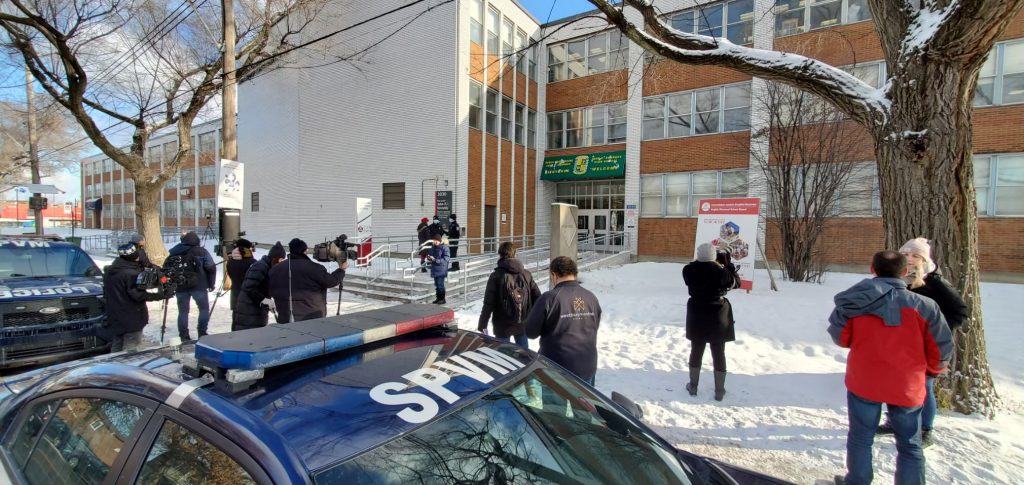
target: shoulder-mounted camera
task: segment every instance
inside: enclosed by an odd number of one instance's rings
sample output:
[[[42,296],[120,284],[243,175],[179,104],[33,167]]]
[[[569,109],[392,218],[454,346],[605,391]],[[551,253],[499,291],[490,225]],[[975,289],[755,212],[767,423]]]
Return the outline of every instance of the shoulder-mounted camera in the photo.
[[[354,243],[347,242],[348,236],[343,233],[333,241],[327,241],[314,245],[312,257],[319,262],[341,262],[347,259],[354,260],[359,256],[356,249],[358,245]]]

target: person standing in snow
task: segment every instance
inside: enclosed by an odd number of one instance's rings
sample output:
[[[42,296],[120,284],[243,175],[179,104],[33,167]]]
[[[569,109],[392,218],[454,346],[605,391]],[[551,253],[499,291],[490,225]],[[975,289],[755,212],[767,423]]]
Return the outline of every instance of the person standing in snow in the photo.
[[[435,236],[441,235],[442,236],[446,236],[447,234],[446,228],[441,223],[439,216],[435,214],[433,217],[432,223],[428,226],[428,238],[435,239]]]
[[[324,266],[310,259],[305,253],[309,246],[303,241],[295,237],[288,244],[289,256],[287,260],[274,266],[269,272],[269,290],[278,311],[277,319],[278,323],[291,323],[325,317],[327,313],[327,289],[342,285],[349,262],[339,254],[334,254],[333,259],[338,262],[338,268],[329,274]],[[337,246],[331,245],[332,251],[338,251]]]
[[[169,251],[168,258],[179,256],[194,262],[196,276],[194,285],[189,287],[179,286],[175,294],[178,311],[177,325],[181,342],[191,341],[188,324],[189,316],[190,300],[194,300],[197,305],[199,314],[197,328],[199,337],[207,335],[208,325],[210,318],[209,292],[213,291],[216,285],[216,266],[212,256],[201,244],[200,237],[194,232],[188,231],[181,238],[181,242]]]
[[[435,304],[446,304],[446,293],[445,282],[449,268],[450,254],[447,242],[441,233],[435,233],[432,238],[433,244],[430,248],[426,256],[426,260],[430,266],[430,273],[435,282],[436,298],[432,303]]]
[[[905,280],[911,292],[930,298],[936,302],[951,332],[962,326],[969,316],[968,308],[958,292],[944,279],[931,257],[931,247],[927,239],[921,237],[907,241],[899,250],[907,259],[907,274]],[[926,380],[926,396],[921,414],[922,447],[926,448],[934,444],[932,432],[938,405],[934,396],[934,377],[928,376]],[[878,434],[893,434],[894,431],[887,412],[885,421],[878,429]]]
[[[872,446],[881,414],[881,404],[887,404],[896,439],[897,453],[895,480],[897,484],[918,485],[925,483],[925,460],[921,444],[921,412],[926,393],[926,376],[937,376],[945,370],[954,353],[951,334],[939,307],[934,301],[911,292],[902,278],[907,275],[906,258],[900,253],[887,250],[876,253],[872,259],[871,270],[875,277],[860,282],[834,296],[835,308],[829,318],[828,332],[836,344],[849,350],[845,383],[847,388],[849,427],[847,445],[847,475],[834,477],[837,485],[869,485],[873,479]]]
[[[682,273],[689,296],[686,315],[686,338],[691,341],[691,351],[689,359],[689,383],[685,386],[691,396],[696,396],[705,348],[710,345],[713,362],[715,391],[714,399],[721,402],[726,392],[724,386],[727,369],[725,354],[725,344],[735,340],[734,320],[731,304],[725,296],[729,290],[739,287],[739,279],[727,252],[723,251],[720,258],[713,244],[703,243],[697,247],[695,260],[684,267]]]
[[[103,282],[105,305],[105,320],[99,331],[100,337],[111,342],[111,352],[130,351],[137,350],[142,344],[142,331],[149,321],[149,312],[146,302],[164,300],[173,295],[174,291],[173,286],[163,286],[158,293],[151,293],[138,286],[139,275],[146,269],[139,262],[139,247],[134,243],[129,243],[118,247],[118,258],[110,265],[106,267]]]
[[[461,228],[456,219],[456,215],[453,213],[448,216],[450,221],[447,230],[451,258],[454,259],[457,257],[459,240],[461,236]],[[451,267],[451,271],[460,271],[460,265],[458,261],[453,261]]]
[[[483,307],[478,324],[478,331],[487,334],[488,320],[493,316],[494,335],[497,339],[509,342],[514,338],[516,344],[528,350],[528,341],[523,324],[533,306],[540,297],[541,292],[531,274],[516,257],[516,248],[512,242],[502,242],[498,249],[499,259],[496,267],[488,279],[483,302]]]
[[[421,272],[427,272],[426,265],[425,267],[426,254],[422,252],[424,244],[430,239],[429,232],[428,218],[422,218],[420,223],[417,227],[417,237],[421,252],[420,256],[421,264]]]
[[[542,295],[533,307],[524,325],[528,339],[540,338],[540,354],[552,360],[591,385],[595,384],[597,364],[597,335],[602,311],[598,301],[593,293],[583,288],[577,280],[577,266],[574,260],[564,255],[551,260],[549,267],[552,289]]]
[[[256,261],[253,255],[254,244],[246,239],[240,238],[235,242],[235,246],[231,253],[227,261],[226,266],[230,291],[229,298],[229,306],[232,311],[232,329],[236,326],[234,310],[236,309],[237,303],[241,289],[242,283],[248,270]]]
[[[269,275],[271,268],[285,260],[286,252],[282,244],[278,241],[270,250],[268,254],[250,266],[245,274],[243,280],[236,283],[239,290],[239,294],[233,314],[232,325],[232,331],[241,330],[266,326],[269,322],[269,312],[274,308],[274,302],[271,298],[269,286]]]

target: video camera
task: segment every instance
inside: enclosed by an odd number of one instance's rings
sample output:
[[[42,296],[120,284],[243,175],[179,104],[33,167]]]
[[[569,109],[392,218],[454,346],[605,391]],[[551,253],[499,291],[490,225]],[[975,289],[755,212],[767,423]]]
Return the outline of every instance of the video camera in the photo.
[[[732,257],[731,250],[727,247],[723,248],[718,248],[716,251],[716,261],[723,266],[728,266],[732,261]]]
[[[214,245],[214,254],[220,255],[223,248],[227,248],[229,252],[236,247],[237,238],[236,240],[223,241],[223,246],[219,243]],[[246,235],[246,232],[240,230],[237,237],[241,238]],[[253,246],[257,246],[257,242],[253,242]]]
[[[357,248],[358,244],[347,242],[348,236],[343,233],[334,240],[316,244],[313,249],[313,258],[320,262],[341,262],[346,259],[355,260],[358,256]]]
[[[138,274],[136,281],[136,287],[143,290],[157,289],[159,293],[173,293],[175,288],[174,284],[170,279],[161,269],[157,268],[148,267]]]

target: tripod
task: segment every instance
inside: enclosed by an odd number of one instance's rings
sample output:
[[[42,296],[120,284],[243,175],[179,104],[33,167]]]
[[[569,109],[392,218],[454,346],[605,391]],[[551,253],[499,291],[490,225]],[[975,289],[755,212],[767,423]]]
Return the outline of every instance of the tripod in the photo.
[[[218,237],[212,227],[212,220],[210,215],[206,216],[207,222],[205,229],[202,236],[203,240],[212,239],[216,239]]]

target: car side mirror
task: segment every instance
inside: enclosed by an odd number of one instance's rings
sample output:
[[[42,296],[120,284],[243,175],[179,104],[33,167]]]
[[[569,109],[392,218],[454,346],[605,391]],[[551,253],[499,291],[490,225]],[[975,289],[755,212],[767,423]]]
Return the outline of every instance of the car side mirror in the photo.
[[[611,397],[613,402],[614,402],[631,414],[632,416],[638,420],[642,420],[643,416],[642,408],[625,396],[617,392],[613,391]]]

